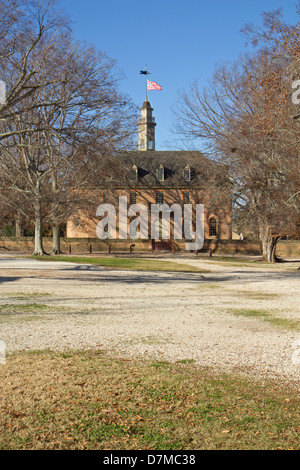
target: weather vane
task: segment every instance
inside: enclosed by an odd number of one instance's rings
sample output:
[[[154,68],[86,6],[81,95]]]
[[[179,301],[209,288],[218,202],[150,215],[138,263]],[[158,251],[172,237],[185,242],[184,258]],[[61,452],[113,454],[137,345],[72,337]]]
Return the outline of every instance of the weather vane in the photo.
[[[148,99],[148,90],[156,90],[161,91],[162,89],[162,87],[157,83],[153,81],[148,80],[148,76],[150,73],[147,68],[147,66],[146,65],[145,70],[140,70],[140,74],[142,74],[146,76],[146,102]]]
[[[147,64],[145,67],[145,70],[140,70],[140,74],[142,74],[146,76],[146,102],[148,99],[148,76],[150,73],[147,68]]]

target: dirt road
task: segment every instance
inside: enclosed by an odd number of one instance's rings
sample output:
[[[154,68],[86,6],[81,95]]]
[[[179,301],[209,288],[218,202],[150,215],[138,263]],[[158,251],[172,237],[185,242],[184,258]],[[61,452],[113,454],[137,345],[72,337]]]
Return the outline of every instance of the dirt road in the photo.
[[[275,378],[298,386],[300,375],[300,278],[299,263],[290,263],[274,267],[243,267],[196,259],[172,258],[173,261],[188,263],[210,270],[206,273],[144,272],[113,270],[96,266],[57,262],[45,262],[0,254],[0,340],[5,342],[7,352],[22,350],[101,348],[121,355],[172,361],[193,361],[202,366],[210,366],[224,370],[244,372],[258,378]]]

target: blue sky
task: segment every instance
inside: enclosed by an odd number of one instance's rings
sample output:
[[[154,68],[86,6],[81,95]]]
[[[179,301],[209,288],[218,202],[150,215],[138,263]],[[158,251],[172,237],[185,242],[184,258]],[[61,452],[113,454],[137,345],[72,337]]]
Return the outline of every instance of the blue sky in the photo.
[[[154,115],[157,123],[156,130],[156,150],[167,150],[171,148],[173,137],[171,130],[173,122],[172,109],[176,104],[179,90],[188,88],[197,78],[200,87],[205,86],[212,74],[217,63],[234,60],[245,50],[245,39],[239,31],[245,23],[260,24],[262,11],[269,11],[282,7],[284,16],[288,22],[295,23],[298,19],[296,12],[296,0],[215,0],[210,2],[205,0],[70,0],[61,0],[60,4],[70,16],[73,21],[73,29],[75,38],[94,45],[110,57],[116,59],[118,68],[125,74],[119,88],[126,94],[140,107],[145,99],[145,77],[138,72],[146,66],[151,74],[148,78],[162,85],[162,91],[148,91],[148,97],[154,110]]]

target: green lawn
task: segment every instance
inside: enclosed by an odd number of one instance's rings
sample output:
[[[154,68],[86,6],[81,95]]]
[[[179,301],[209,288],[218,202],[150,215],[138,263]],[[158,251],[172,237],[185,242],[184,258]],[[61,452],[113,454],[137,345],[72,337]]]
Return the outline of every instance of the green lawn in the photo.
[[[286,329],[294,331],[300,331],[300,321],[295,319],[291,319],[279,317],[275,316],[273,312],[269,310],[242,308],[244,309],[236,308],[231,308],[227,310],[227,312],[237,316],[251,317],[258,318],[262,320],[270,323],[280,328]]]
[[[38,256],[33,258],[44,261],[59,261],[83,264],[89,264],[103,266],[114,269],[128,270],[149,271],[176,272],[208,272],[208,270],[204,270],[187,264],[173,262],[160,260],[152,260],[140,258],[116,258],[108,257],[109,258],[98,257],[53,256],[44,256],[40,257]]]

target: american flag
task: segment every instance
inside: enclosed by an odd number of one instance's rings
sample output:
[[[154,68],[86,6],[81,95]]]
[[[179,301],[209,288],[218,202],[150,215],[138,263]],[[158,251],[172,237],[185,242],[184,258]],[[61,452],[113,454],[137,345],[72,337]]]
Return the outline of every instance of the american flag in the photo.
[[[162,90],[162,87],[157,83],[153,81],[147,80],[147,90],[160,90],[158,91]]]

